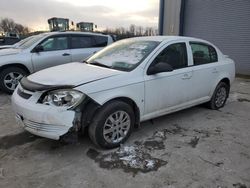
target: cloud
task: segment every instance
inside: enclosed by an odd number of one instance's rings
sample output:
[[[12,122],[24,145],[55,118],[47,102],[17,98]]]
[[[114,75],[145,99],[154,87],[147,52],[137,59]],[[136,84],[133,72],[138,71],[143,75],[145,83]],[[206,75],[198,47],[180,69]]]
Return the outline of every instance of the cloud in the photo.
[[[17,22],[27,26],[31,28],[38,29],[48,29],[47,19],[53,17],[59,17],[68,18],[76,23],[81,21],[92,22],[98,25],[99,28],[104,28],[109,27],[109,28],[122,26],[127,27],[131,24],[141,25],[145,27],[148,26],[157,27],[158,17],[158,0],[150,0],[149,8],[144,10],[135,11],[135,7],[131,11],[120,11],[111,6],[103,5],[104,1],[100,1],[100,5],[82,6],[63,1],[47,0],[36,1],[32,0],[1,0],[1,4],[5,6],[0,6],[0,17],[8,17],[13,19]]]

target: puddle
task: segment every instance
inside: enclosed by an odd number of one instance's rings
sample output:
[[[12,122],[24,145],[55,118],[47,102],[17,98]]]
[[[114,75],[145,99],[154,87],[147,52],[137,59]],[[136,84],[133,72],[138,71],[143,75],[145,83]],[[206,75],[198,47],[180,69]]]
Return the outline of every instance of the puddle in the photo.
[[[243,98],[239,98],[238,101],[241,102],[250,102],[250,100],[248,99]]]
[[[165,166],[168,162],[159,158],[157,158],[151,155],[155,151],[160,151],[165,153],[157,156],[169,156],[172,154],[166,151],[165,142],[170,135],[176,135],[187,136],[183,132],[188,130],[181,127],[176,124],[173,125],[169,126],[165,129],[156,132],[150,137],[144,140],[140,141],[135,141],[132,146],[122,146],[118,149],[110,153],[106,153],[100,152],[94,149],[88,149],[87,156],[95,161],[101,168],[108,169],[121,169],[125,172],[132,173],[134,177],[138,172],[147,173],[153,171],[157,171],[160,167]],[[197,146],[198,139],[196,144]]]
[[[18,134],[6,136],[0,138],[0,149],[9,149],[16,146],[24,145],[24,144],[32,142],[40,138],[27,132],[23,132]]]
[[[103,154],[99,152],[94,149],[89,149],[87,153],[87,156],[94,160],[97,164],[98,163],[101,168],[108,169],[121,169],[125,172],[130,173],[132,173],[134,177],[138,172],[147,173],[152,171],[156,171],[161,167],[167,164],[167,161],[160,159],[152,157],[148,152],[147,149],[143,148],[143,145],[137,145],[133,146],[127,146],[121,147],[117,150],[113,152],[107,154]]]
[[[196,148],[196,147],[198,143],[200,138],[196,136],[193,138],[192,138],[188,144],[191,145],[192,148]]]

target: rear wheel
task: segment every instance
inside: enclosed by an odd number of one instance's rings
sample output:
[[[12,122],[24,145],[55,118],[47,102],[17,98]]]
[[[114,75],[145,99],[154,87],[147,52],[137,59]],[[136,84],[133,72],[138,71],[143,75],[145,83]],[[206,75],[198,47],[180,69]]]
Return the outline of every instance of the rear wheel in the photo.
[[[131,133],[132,130],[134,126],[135,120],[134,114],[133,110],[130,105],[121,101],[114,101],[106,105],[99,111],[89,127],[89,135],[92,141],[97,145],[103,148],[114,148],[120,146],[120,144],[125,142]]]
[[[27,75],[27,72],[24,70],[18,67],[8,67],[0,72],[0,89],[5,92],[9,94],[12,94],[17,86],[19,82],[23,77]]]
[[[229,95],[229,85],[223,82],[220,82],[217,86],[209,103],[208,102],[208,106],[210,109],[214,109],[216,110],[223,107],[224,106]]]

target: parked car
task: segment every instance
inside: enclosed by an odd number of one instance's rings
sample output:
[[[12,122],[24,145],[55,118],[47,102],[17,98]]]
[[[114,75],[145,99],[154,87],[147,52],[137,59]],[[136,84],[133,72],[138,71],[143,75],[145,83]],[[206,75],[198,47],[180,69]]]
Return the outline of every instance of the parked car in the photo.
[[[9,33],[5,36],[0,36],[0,46],[7,45],[12,45],[20,41],[19,35],[18,35],[14,33],[10,34],[12,33]]]
[[[23,39],[16,43],[12,45],[3,45],[1,46],[0,44],[0,50],[5,49],[13,48],[17,48],[29,40],[32,39],[33,36],[29,36],[31,37],[28,37],[24,39]]]
[[[72,63],[51,68],[38,72],[22,79],[12,98],[13,108],[16,114],[17,121],[28,131],[36,135],[56,140],[82,130],[88,129],[89,135],[92,141],[99,146],[105,148],[114,148],[126,141],[134,127],[138,127],[141,122],[206,102],[211,109],[218,109],[224,106],[228,97],[231,84],[235,76],[235,62],[226,56],[215,46],[207,41],[194,38],[169,36],[157,36],[155,37],[142,37],[123,40],[112,44],[91,57],[84,63]]]
[[[8,93],[12,93],[16,87],[19,81],[22,77],[43,69],[50,67],[67,63],[74,61],[81,61],[86,58],[90,56],[109,44],[113,42],[112,37],[108,35],[97,34],[93,33],[77,32],[53,32],[41,34],[34,36],[27,41],[13,48],[6,49],[0,50],[0,89]]]

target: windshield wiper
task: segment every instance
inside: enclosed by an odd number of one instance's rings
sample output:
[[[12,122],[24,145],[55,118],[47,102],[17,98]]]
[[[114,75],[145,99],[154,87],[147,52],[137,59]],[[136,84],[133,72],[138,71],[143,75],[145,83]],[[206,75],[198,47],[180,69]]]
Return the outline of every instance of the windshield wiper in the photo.
[[[100,63],[95,61],[95,62],[89,64],[94,65],[107,68],[112,68],[110,66]]]

